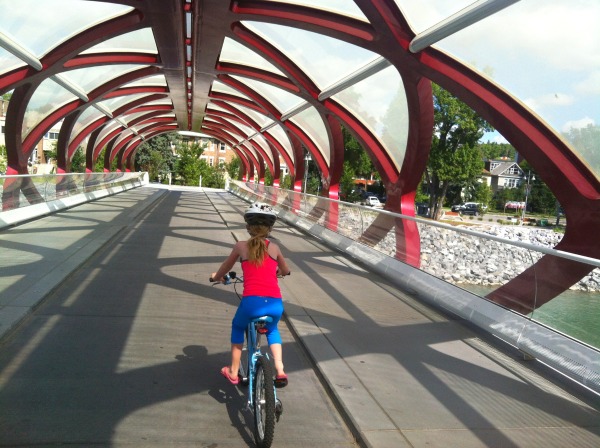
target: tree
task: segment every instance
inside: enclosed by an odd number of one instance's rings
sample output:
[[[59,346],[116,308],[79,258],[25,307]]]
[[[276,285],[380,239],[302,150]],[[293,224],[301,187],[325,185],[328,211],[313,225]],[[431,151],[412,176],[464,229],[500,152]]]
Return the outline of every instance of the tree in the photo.
[[[581,156],[596,174],[600,172],[600,126],[590,124],[584,128],[571,128],[568,132],[563,134],[566,139]]]
[[[7,153],[6,146],[4,145],[0,145],[0,173],[5,173],[7,168]]]
[[[433,83],[434,107],[434,133],[431,151],[426,173],[426,180],[429,186],[430,198],[430,205],[434,219],[440,219],[442,207],[449,186],[454,185],[463,186],[477,178],[482,172],[483,164],[477,143],[486,131],[491,131],[492,127],[471,109],[451,94]]]
[[[241,165],[241,160],[238,155],[237,157],[236,155],[227,165],[226,163],[226,170],[230,178],[235,180],[239,179],[240,175]]]
[[[491,142],[488,141],[487,143],[481,143],[477,145],[477,146],[481,153],[483,159],[491,160],[504,159],[515,160],[516,152],[515,148],[511,145],[507,143],[503,143]]]
[[[202,146],[195,142],[191,144],[181,141],[177,147],[177,152],[178,158],[175,164],[174,170],[176,178],[184,185],[192,186],[193,185],[198,186],[202,167],[200,158],[202,155],[206,146]]]
[[[169,172],[173,171],[176,157],[173,153],[171,146],[177,139],[177,133],[171,133],[169,134],[156,136],[140,145],[136,153],[135,162],[137,169],[148,172],[151,181],[157,181],[159,177],[166,178]]]

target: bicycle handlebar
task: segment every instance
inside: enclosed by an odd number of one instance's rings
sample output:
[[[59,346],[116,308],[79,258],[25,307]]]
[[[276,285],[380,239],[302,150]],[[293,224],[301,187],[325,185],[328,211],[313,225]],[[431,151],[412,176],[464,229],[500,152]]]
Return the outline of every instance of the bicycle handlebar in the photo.
[[[222,283],[226,284],[226,285],[231,283],[231,279],[232,280],[237,278],[237,275],[235,271],[231,271],[223,276],[224,281]],[[209,280],[210,282],[215,283],[219,283],[212,277],[210,277]]]
[[[222,283],[226,285],[230,284],[232,280],[237,279],[238,279],[237,275],[235,271],[231,271],[223,276],[223,280]],[[291,275],[291,271],[290,270],[287,274],[283,275],[281,275],[278,271],[277,273],[277,277],[280,278]],[[214,277],[210,277],[209,280],[212,283],[221,283],[219,282],[215,281]]]

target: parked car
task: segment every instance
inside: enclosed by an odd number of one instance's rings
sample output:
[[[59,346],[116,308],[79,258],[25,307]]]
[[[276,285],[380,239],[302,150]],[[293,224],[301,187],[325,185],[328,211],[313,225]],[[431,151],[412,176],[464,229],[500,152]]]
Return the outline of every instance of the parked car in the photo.
[[[363,205],[367,205],[368,206],[381,208],[383,207],[379,200],[377,196],[369,196],[362,200]]]
[[[484,205],[480,203],[468,202],[463,204],[462,203],[462,207],[459,211],[459,213],[467,215],[472,215],[477,216],[483,211],[484,213],[487,209],[487,206]]]
[[[472,214],[476,216],[478,215],[480,211],[484,212],[489,208],[481,203],[469,202],[465,203],[451,206],[451,212],[458,212],[462,214]]]

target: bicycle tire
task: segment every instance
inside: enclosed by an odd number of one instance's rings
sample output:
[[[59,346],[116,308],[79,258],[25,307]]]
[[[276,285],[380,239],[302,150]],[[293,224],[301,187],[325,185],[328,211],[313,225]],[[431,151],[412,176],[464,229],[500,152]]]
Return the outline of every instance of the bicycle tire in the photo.
[[[273,367],[266,357],[262,356],[257,359],[255,379],[253,388],[254,400],[254,414],[255,430],[254,432],[256,445],[260,448],[270,448],[273,441],[275,422],[275,396],[273,379],[274,375]]]

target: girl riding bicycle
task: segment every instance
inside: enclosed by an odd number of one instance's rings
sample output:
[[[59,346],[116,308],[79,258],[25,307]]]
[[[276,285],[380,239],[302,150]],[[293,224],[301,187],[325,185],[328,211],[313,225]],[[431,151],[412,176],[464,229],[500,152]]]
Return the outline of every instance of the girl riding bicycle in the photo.
[[[218,270],[211,276],[214,281],[223,281],[223,276],[231,270],[238,258],[242,267],[244,282],[243,296],[232,322],[231,339],[231,364],[222,368],[220,373],[234,385],[239,383],[238,375],[245,331],[251,319],[262,316],[270,316],[274,320],[266,325],[267,331],[266,336],[273,358],[276,371],[275,387],[283,387],[287,385],[288,379],[283,367],[281,337],[277,326],[283,312],[283,305],[277,275],[289,275],[290,271],[278,246],[267,239],[277,217],[269,205],[261,203],[254,203],[246,210],[244,217],[250,237],[247,241],[238,241],[234,246],[231,253]]]

